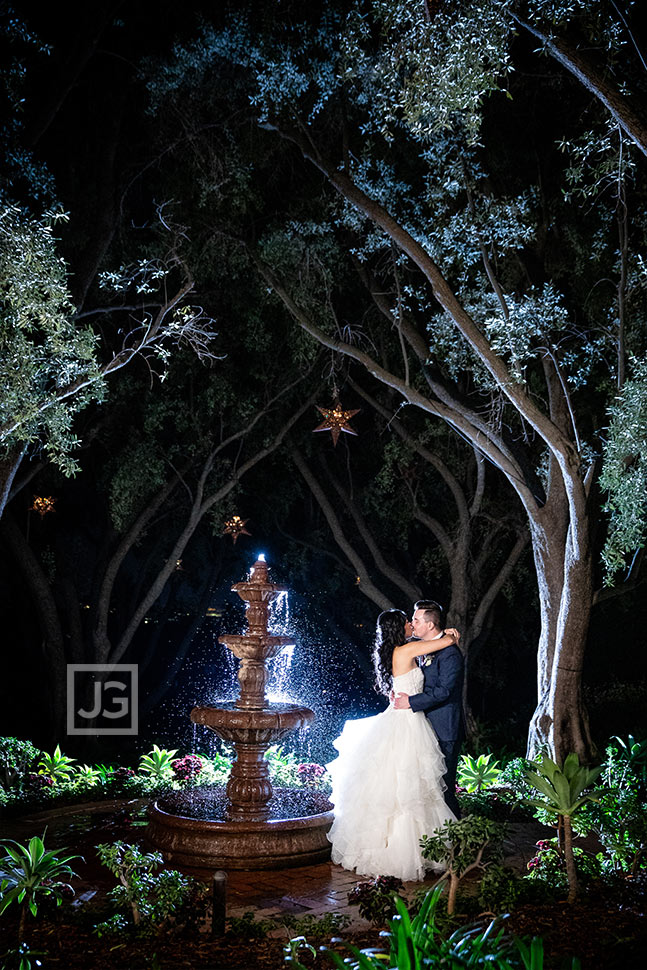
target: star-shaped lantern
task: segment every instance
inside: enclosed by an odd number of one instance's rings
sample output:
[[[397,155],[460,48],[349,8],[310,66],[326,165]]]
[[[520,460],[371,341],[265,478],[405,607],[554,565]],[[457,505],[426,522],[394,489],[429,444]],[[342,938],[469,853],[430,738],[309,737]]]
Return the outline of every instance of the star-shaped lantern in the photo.
[[[317,409],[323,417],[322,423],[312,431],[314,432],[323,431],[331,431],[334,446],[336,446],[341,431],[354,435],[358,434],[349,425],[350,419],[362,409],[347,410],[343,410],[338,398],[330,408],[322,408],[317,405]]]
[[[234,545],[241,534],[252,535],[245,528],[248,519],[242,519],[239,515],[235,515],[225,522],[223,534],[230,534],[232,537]]]
[[[50,496],[35,496],[30,511],[34,511],[38,512],[41,518],[49,512],[54,510],[54,506],[57,498]]]

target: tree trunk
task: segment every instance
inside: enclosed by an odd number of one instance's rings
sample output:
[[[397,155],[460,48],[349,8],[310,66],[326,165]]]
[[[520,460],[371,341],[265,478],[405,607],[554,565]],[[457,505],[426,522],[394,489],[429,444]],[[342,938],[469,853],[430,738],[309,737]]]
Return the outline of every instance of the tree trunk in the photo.
[[[567,900],[570,905],[575,901],[578,889],[577,878],[577,871],[575,863],[572,840],[572,826],[571,817],[567,815],[563,817],[564,835],[564,844],[565,858],[569,887],[569,891]]]
[[[557,763],[562,763],[567,754],[575,751],[583,762],[590,762],[593,748],[583,703],[581,677],[592,602],[592,554],[587,542],[576,550],[571,528],[564,533],[564,518],[546,505],[531,521],[531,532],[541,611],[541,630],[538,648],[537,679],[538,702],[529,727],[527,756],[535,760],[544,749]],[[580,529],[588,524],[579,522]]]

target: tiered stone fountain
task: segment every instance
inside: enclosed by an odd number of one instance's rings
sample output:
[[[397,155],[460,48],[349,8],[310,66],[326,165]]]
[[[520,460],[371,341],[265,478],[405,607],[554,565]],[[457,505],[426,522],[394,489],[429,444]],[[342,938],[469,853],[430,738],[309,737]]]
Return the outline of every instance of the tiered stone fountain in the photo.
[[[292,641],[290,637],[268,634],[269,605],[285,588],[269,582],[268,567],[262,556],[255,563],[247,580],[232,587],[246,603],[247,631],[244,635],[224,635],[219,638],[240,661],[239,675],[240,694],[236,702],[224,702],[217,707],[198,706],[191,711],[191,720],[210,729],[234,746],[236,754],[226,791],[227,801],[222,818],[203,817],[208,811],[210,791],[206,786],[180,795],[158,799],[151,808],[147,837],[172,863],[198,869],[265,869],[314,864],[329,857],[330,849],[326,834],[333,820],[332,806],[325,802],[315,814],[304,813],[291,818],[272,818],[273,789],[265,754],[269,746],[313,720],[313,711],[296,705],[269,703],[266,698],[267,662]]]

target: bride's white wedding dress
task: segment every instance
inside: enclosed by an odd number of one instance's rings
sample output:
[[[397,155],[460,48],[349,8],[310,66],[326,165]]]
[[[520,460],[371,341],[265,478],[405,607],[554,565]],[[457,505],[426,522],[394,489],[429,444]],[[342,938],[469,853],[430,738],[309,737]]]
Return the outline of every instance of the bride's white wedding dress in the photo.
[[[332,796],[336,816],[327,837],[332,842],[332,861],[361,875],[391,875],[407,881],[424,879],[425,870],[436,867],[422,858],[419,843],[420,836],[430,834],[446,820],[455,818],[443,800],[445,763],[436,736],[424,714],[407,710],[396,710],[392,705],[376,716],[346,722],[341,735],[333,743],[340,756],[327,766],[332,782]],[[393,679],[393,691],[414,694],[421,691],[424,679],[422,669],[414,669]]]

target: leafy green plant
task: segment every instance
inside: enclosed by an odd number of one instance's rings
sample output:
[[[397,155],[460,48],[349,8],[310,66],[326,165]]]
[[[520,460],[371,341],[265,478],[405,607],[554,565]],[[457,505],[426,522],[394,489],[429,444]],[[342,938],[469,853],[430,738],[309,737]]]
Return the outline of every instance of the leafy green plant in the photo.
[[[519,821],[533,818],[533,814],[530,808],[518,797],[516,793],[507,789],[498,787],[479,791],[469,792],[457,787],[456,793],[460,804],[462,815],[477,815],[497,821],[504,822],[514,819]]]
[[[77,855],[60,855],[53,851],[45,850],[44,838],[34,836],[26,846],[14,840],[7,840],[2,843],[5,854],[0,860],[0,913],[4,912],[13,902],[20,906],[20,916],[18,934],[19,942],[23,942],[28,911],[36,917],[41,899],[52,896],[59,906],[66,894],[73,892],[68,880],[76,875],[68,863],[81,857]]]
[[[361,950],[350,944],[346,945],[351,956],[343,957],[331,950],[325,950],[329,959],[338,970],[382,970],[386,967],[396,970],[420,970],[438,968],[450,970],[475,970],[480,967],[489,970],[543,970],[543,940],[535,937],[529,944],[506,935],[496,919],[487,926],[461,926],[448,936],[440,930],[436,917],[442,891],[439,886],[428,893],[417,915],[411,919],[403,900],[397,896],[394,901],[397,912],[385,935],[389,942],[389,952],[384,952],[374,948]],[[295,970],[307,969],[293,957],[291,963]],[[572,970],[579,968],[579,961],[573,960]]]
[[[587,801],[599,801],[599,795],[589,790],[602,771],[602,766],[590,769],[580,764],[578,755],[572,752],[566,758],[562,767],[555,763],[545,754],[539,763],[530,762],[534,770],[528,770],[526,776],[531,785],[544,797],[540,799],[527,799],[530,804],[556,818],[558,825],[558,831],[563,832],[563,848],[569,887],[568,901],[573,903],[577,894],[577,872],[573,850],[573,818]]]
[[[531,762],[522,757],[516,757],[505,763],[500,772],[499,777],[498,784],[512,790],[519,799],[527,797],[532,791],[527,779],[527,772],[531,766]]]
[[[307,938],[319,940],[330,938],[346,928],[351,922],[349,915],[334,912],[327,912],[319,916],[312,914],[308,914],[299,917],[288,914],[278,921],[292,933],[301,934],[294,939],[303,940]]]
[[[98,764],[93,767],[97,772],[99,776],[100,782],[103,786],[107,786],[111,781],[115,770],[115,766],[102,764]]]
[[[617,736],[611,738],[606,748],[606,757],[603,767],[603,781],[609,787],[623,787],[627,786],[638,789],[644,794],[647,787],[647,740],[639,742],[630,734],[626,741]]]
[[[99,936],[122,931],[132,925],[140,931],[145,931],[164,923],[171,917],[177,918],[180,911],[186,910],[193,919],[204,905],[207,889],[205,885],[175,870],[161,869],[163,858],[161,852],[144,853],[137,846],[118,841],[112,844],[101,844],[96,847],[100,861],[119,879],[119,884],[108,895],[133,920],[131,925],[122,911],[94,928]]]
[[[47,777],[51,778],[54,783],[65,781],[70,781],[75,771],[74,763],[76,759],[71,758],[65,755],[61,752],[60,745],[57,745],[53,754],[43,753],[38,764],[39,773]]]
[[[480,816],[467,816],[459,820],[448,820],[430,836],[424,836],[420,841],[423,857],[444,866],[446,871],[440,879],[448,881],[447,913],[452,916],[455,911],[456,896],[460,882],[469,873],[476,869],[485,870],[489,864],[500,862],[502,854],[502,844],[506,828],[502,824]]]
[[[394,901],[403,885],[399,878],[388,876],[380,876],[358,883],[348,894],[348,904],[353,905],[358,905],[360,916],[377,926],[383,926],[394,913]]]
[[[599,790],[597,801],[591,801],[581,808],[575,820],[576,830],[580,833],[595,832],[604,850],[598,857],[604,873],[620,873],[633,877],[647,867],[647,807],[642,792],[642,787],[635,777],[622,772],[621,784]],[[605,769],[605,779],[611,775]]]
[[[200,778],[200,784],[224,784],[228,779],[231,771],[232,763],[232,757],[218,753],[210,757],[204,754],[198,755],[202,762],[203,766]]]
[[[168,750],[160,748],[154,743],[152,751],[141,756],[139,766],[139,772],[146,775],[153,777],[160,780],[173,778],[173,768],[172,763],[177,753],[177,749]]]
[[[523,885],[517,874],[510,869],[498,863],[494,863],[488,867],[484,873],[479,886],[478,897],[479,904],[482,910],[498,914],[511,912],[523,894]]]
[[[298,952],[303,949],[310,953],[312,959],[316,958],[316,949],[307,940],[305,936],[299,936],[290,939],[283,949],[285,963],[298,968],[303,966],[298,959]]]
[[[0,784],[6,788],[21,787],[24,776],[35,767],[41,751],[28,741],[12,737],[1,737],[0,742]]]
[[[265,939],[270,931],[276,928],[276,924],[270,920],[257,920],[254,911],[249,911],[244,913],[242,917],[230,917],[227,921],[227,934],[245,940],[256,940]]]
[[[28,943],[22,941],[17,948],[8,950],[4,954],[0,954],[0,958],[2,970],[31,970],[32,964],[32,958],[35,958],[36,966],[41,966],[41,961],[37,958],[47,955],[47,951],[32,950]]]
[[[272,779],[276,784],[288,786],[292,786],[296,783],[298,761],[296,755],[290,752],[286,752],[281,745],[272,745],[267,750],[265,754],[265,758],[269,763],[269,768]]]
[[[102,777],[101,772],[96,768],[85,764],[77,766],[76,771],[76,776],[75,780],[77,784],[82,784],[88,787],[94,787],[102,781]]]
[[[500,770],[498,761],[493,761],[491,754],[480,754],[476,759],[467,754],[461,757],[458,767],[458,784],[469,792],[477,792],[496,784],[499,778]]]
[[[530,880],[544,882],[552,892],[568,890],[569,886],[565,857],[556,838],[536,842],[537,853],[527,864],[528,873],[524,878]],[[599,877],[601,873],[600,860],[579,847],[573,847],[574,857],[579,875],[587,879],[593,879]]]

